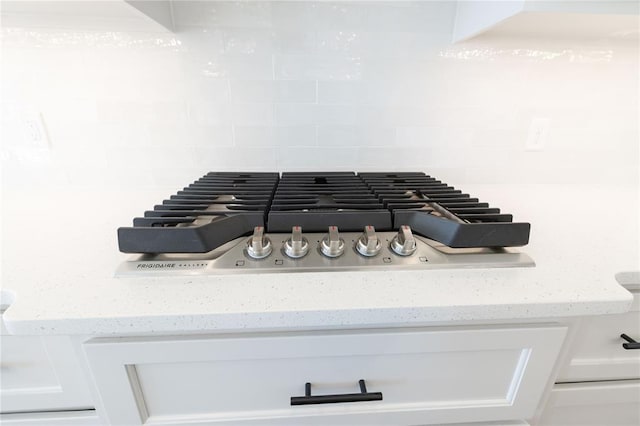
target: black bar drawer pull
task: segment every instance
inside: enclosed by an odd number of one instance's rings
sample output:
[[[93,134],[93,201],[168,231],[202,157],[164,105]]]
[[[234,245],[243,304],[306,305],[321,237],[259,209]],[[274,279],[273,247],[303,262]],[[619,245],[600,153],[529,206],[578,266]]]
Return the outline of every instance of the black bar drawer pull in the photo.
[[[361,379],[358,383],[360,387],[360,393],[337,394],[329,395],[321,395],[311,396],[311,383],[305,383],[305,396],[297,396],[291,397],[291,405],[327,404],[332,403],[357,402],[368,401],[378,401],[383,399],[383,396],[381,392],[367,392],[365,381]]]
[[[640,349],[640,342],[638,342],[627,335],[623,333],[620,337],[628,342],[629,343],[624,343],[622,344],[623,348],[628,350],[633,349]]]

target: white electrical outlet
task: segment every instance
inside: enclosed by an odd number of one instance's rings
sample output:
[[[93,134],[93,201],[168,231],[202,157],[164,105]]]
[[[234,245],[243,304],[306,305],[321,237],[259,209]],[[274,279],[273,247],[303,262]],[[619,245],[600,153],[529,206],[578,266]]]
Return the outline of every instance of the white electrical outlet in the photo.
[[[531,121],[525,147],[526,151],[540,151],[544,150],[550,127],[550,118],[534,117]]]
[[[49,149],[49,140],[41,113],[37,112],[28,112],[23,113],[22,120],[23,134],[25,143],[29,148],[36,149]]]

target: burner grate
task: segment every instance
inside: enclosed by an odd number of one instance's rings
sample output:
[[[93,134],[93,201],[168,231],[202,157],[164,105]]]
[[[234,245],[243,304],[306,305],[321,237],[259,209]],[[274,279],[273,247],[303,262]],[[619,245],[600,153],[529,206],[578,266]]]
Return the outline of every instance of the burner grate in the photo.
[[[118,228],[119,251],[130,253],[199,253],[206,252],[249,232],[256,226],[264,226],[267,210],[279,178],[279,173],[217,173],[211,172],[201,178],[145,213],[144,217],[134,218],[133,227]]]
[[[329,226],[336,226],[342,231],[360,231],[369,224],[380,231],[391,231],[407,224],[415,233],[454,248],[522,246],[528,243],[530,228],[529,223],[514,223],[512,216],[451,186],[423,173],[368,173],[338,172],[284,173],[280,177],[279,173],[216,173],[212,171],[134,220],[133,227],[118,228],[119,251],[130,253],[204,253],[251,232],[255,226],[264,226],[269,233],[290,232],[293,226],[301,226],[305,232],[325,232]]]
[[[336,226],[343,231],[360,231],[366,223],[382,230],[391,228],[391,213],[355,172],[326,172],[324,173],[283,173],[274,196],[269,213],[267,227],[269,232],[289,232],[293,226],[300,225],[304,231],[315,232],[325,231],[330,226]]]
[[[434,178],[423,173],[359,173],[363,180],[393,214],[394,228],[398,229],[402,225],[409,225],[414,232],[454,248],[523,246],[529,242],[530,223],[514,223],[512,215],[501,213],[500,209],[483,202]]]

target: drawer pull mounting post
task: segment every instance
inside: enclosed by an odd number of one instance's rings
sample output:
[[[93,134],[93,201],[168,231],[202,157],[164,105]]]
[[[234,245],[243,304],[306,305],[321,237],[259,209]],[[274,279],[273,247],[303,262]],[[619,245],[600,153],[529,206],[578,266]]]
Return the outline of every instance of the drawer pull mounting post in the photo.
[[[640,342],[638,342],[632,338],[627,335],[623,333],[623,334],[620,335],[620,337],[628,342],[629,343],[624,343],[622,344],[623,348],[628,350],[635,349],[640,349]]]
[[[358,402],[367,401],[379,401],[383,399],[383,396],[381,392],[368,392],[367,390],[365,380],[359,380],[360,393],[337,394],[327,395],[311,395],[311,383],[305,383],[305,396],[297,396],[291,397],[291,405],[327,404],[330,403]]]

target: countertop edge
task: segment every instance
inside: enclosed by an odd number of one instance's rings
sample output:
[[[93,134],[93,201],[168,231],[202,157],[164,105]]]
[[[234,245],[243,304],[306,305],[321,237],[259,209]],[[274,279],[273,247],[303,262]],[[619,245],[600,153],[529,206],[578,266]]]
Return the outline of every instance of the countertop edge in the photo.
[[[58,318],[26,319],[12,318],[10,307],[3,315],[5,326],[11,335],[76,335],[101,336],[201,334],[299,330],[416,326],[422,326],[463,323],[471,321],[487,322],[496,321],[508,321],[521,322],[530,320],[572,318],[586,316],[628,313],[634,297],[628,290],[625,297],[595,301],[580,301],[572,303],[546,303],[478,305],[428,307],[399,307],[313,310],[307,311],[285,311],[142,316],[134,317]]]

